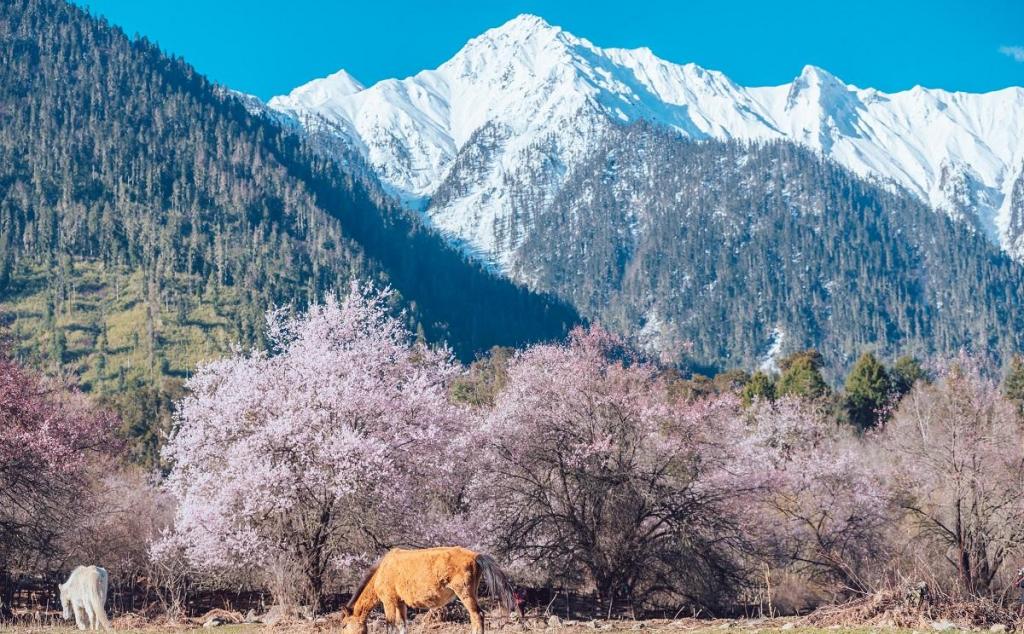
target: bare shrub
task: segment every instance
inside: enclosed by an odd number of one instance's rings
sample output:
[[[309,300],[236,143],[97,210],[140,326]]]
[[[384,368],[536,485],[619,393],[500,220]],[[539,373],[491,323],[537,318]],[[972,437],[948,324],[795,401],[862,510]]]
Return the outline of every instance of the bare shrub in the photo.
[[[931,546],[955,575],[957,588],[966,595],[994,597],[999,591],[999,576],[1008,562],[1024,553],[1024,446],[1018,408],[1001,394],[996,382],[985,377],[975,361],[963,356],[944,370],[934,384],[919,383],[903,400],[892,419],[874,441],[878,444],[881,460],[897,503],[913,521],[914,537]]]

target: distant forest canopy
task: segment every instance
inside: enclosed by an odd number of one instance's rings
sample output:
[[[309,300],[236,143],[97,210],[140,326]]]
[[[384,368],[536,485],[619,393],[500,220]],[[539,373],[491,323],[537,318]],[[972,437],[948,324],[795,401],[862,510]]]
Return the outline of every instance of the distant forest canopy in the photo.
[[[393,286],[400,294],[394,309],[405,309],[410,330],[431,343],[447,342],[459,358],[467,361],[495,345],[521,345],[540,340],[562,339],[580,317],[565,304],[519,287],[475,264],[381,194],[378,186],[356,161],[327,160],[312,141],[260,114],[247,111],[243,102],[143,38],[132,42],[121,30],[61,0],[12,0],[0,8],[0,313],[20,356],[53,372],[75,374],[85,390],[123,394],[126,385],[158,389],[193,372],[198,362],[226,352],[232,342],[261,347],[265,310],[274,305],[304,306],[328,293],[345,293],[352,278]]]
[[[789,142],[758,144],[689,140],[657,126],[642,123],[609,127],[601,146],[569,174],[553,199],[537,195],[528,174],[518,174],[521,184],[514,187],[525,212],[514,216],[530,223],[510,230],[526,236],[513,255],[512,276],[573,303],[584,316],[630,336],[640,344],[677,361],[685,343],[692,342],[691,361],[708,365],[707,372],[733,367],[755,368],[776,356],[812,347],[821,353],[823,370],[830,382],[838,383],[862,351],[870,349],[891,360],[908,353],[921,358],[950,356],[964,349],[1005,364],[1024,344],[1024,269],[977,232],[918,201],[914,196],[864,181],[835,163]]]

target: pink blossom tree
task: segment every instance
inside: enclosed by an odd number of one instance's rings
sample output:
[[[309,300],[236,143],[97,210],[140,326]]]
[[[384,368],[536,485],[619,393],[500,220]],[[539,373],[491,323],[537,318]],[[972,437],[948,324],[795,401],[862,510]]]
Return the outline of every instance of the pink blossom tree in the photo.
[[[319,609],[326,577],[344,568],[353,558],[400,543],[431,543],[454,530],[464,459],[458,439],[466,425],[466,412],[449,402],[446,385],[458,370],[448,351],[411,343],[410,333],[387,311],[388,294],[354,286],[341,302],[329,299],[297,317],[280,310],[268,313],[269,352],[240,352],[202,367],[187,385],[190,395],[181,402],[174,431],[163,452],[172,467],[165,485],[179,502],[174,531],[155,551],[173,553],[180,547],[195,567],[212,572],[251,570],[262,574],[281,601],[304,601]]]
[[[19,367],[13,360],[0,355],[0,616],[9,615],[10,603],[20,573],[34,571],[60,552],[60,537],[75,521],[86,487],[86,468],[89,453],[110,444],[117,421],[108,413],[91,407],[80,394]]]
[[[883,479],[871,457],[870,447],[847,425],[840,425],[821,402],[787,397],[774,402],[758,400],[749,411],[749,432],[772,485],[756,502],[757,512],[772,525],[774,543],[780,550],[782,561],[826,589],[840,594],[865,593],[875,586],[891,553],[885,533],[895,519]]]
[[[903,398],[894,416],[879,437],[882,459],[896,501],[915,521],[918,537],[938,548],[957,575],[959,589],[970,595],[993,594],[999,572],[1013,559],[1024,555],[1024,430],[1016,405],[1002,394],[996,381],[986,377],[975,360],[963,355],[942,371],[934,384],[919,383]]]
[[[744,550],[749,536],[741,502],[759,492],[764,482],[748,460],[738,399],[728,396],[674,402],[656,367],[630,357],[619,340],[598,328],[574,331],[565,345],[538,345],[515,355],[508,368],[508,384],[500,394],[481,431],[488,469],[475,488],[476,511],[500,552],[540,580],[547,580],[595,590],[608,606],[658,595],[680,597],[699,603],[712,604],[725,588],[740,579],[741,571],[737,555]]]

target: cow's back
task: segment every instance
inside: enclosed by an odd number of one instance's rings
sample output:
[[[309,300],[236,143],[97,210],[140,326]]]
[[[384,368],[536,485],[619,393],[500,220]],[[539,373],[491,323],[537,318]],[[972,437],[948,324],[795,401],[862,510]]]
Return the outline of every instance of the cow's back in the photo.
[[[414,607],[442,605],[451,599],[450,583],[471,578],[475,575],[477,553],[461,547],[436,547],[424,549],[393,549],[382,558],[375,579],[379,594],[393,592],[406,603]]]
[[[88,566],[79,566],[74,569],[69,579],[69,585],[74,594],[79,597],[90,596],[94,594],[98,596],[105,601],[108,587],[109,577],[108,573],[104,568],[93,565]]]

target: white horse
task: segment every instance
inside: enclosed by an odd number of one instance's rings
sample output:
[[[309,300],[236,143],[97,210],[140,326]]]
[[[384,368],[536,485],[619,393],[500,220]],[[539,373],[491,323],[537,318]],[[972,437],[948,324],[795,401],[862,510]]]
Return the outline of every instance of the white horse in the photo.
[[[73,611],[76,624],[79,630],[98,630],[101,625],[104,630],[109,630],[110,626],[104,608],[108,587],[108,573],[104,568],[96,566],[79,566],[74,569],[66,582],[58,585],[64,619],[70,619]],[[83,623],[82,610],[86,613],[87,621]]]

